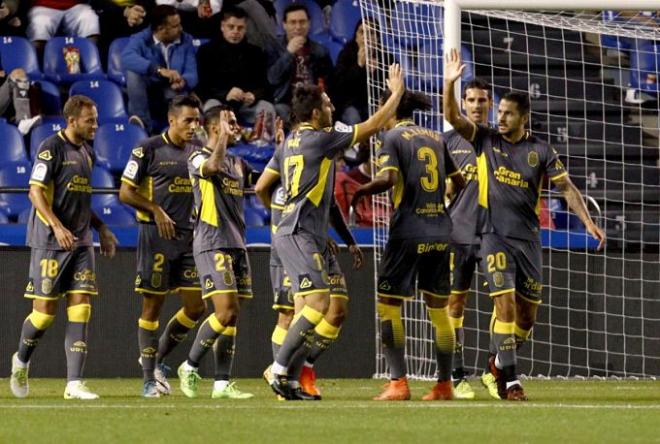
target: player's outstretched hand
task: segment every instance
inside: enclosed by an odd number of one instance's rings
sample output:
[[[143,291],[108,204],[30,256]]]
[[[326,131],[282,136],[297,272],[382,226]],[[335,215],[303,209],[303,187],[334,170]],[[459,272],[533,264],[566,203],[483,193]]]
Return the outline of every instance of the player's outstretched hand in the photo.
[[[113,233],[107,226],[103,225],[99,231],[100,249],[101,255],[106,257],[113,258],[116,252],[116,248],[118,241],[116,237]]]
[[[389,73],[387,81],[387,85],[393,95],[403,95],[405,88],[404,78],[403,71],[400,65],[395,63],[389,66]]]
[[[62,225],[53,225],[53,232],[60,247],[67,251],[71,251],[77,239],[69,230]]]
[[[443,73],[445,81],[453,83],[459,78],[460,78],[464,70],[466,65],[462,63],[459,51],[455,48],[451,48],[445,56],[444,73]]]
[[[169,216],[161,207],[157,207],[157,209],[153,213],[155,223],[156,223],[159,235],[164,239],[169,240],[174,239],[176,234],[175,227],[175,223]]]
[[[358,270],[363,266],[364,262],[364,256],[362,251],[358,245],[354,244],[349,246],[349,251],[351,254],[353,258],[353,269]]]
[[[330,251],[333,255],[337,255],[339,250],[339,248],[337,244],[332,238],[328,238],[327,241],[327,246]]]
[[[588,233],[595,239],[599,241],[599,244],[597,248],[598,251],[601,251],[604,247],[606,240],[606,236],[603,230],[595,224],[591,223],[587,228]]]

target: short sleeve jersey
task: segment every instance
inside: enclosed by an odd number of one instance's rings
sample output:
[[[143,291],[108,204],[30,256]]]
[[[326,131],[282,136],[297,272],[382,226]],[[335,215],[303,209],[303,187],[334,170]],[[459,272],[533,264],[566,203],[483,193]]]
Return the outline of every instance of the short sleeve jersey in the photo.
[[[208,148],[204,147],[195,151],[190,157],[188,164],[190,175],[193,185],[195,204],[194,212],[195,226],[193,249],[196,254],[206,251],[228,248],[245,248],[244,190],[250,185],[252,169],[241,157],[226,155],[222,171],[212,176],[206,177],[202,174],[202,168],[213,152]]]
[[[29,183],[43,188],[47,200],[55,214],[65,227],[77,238],[73,247],[92,246],[91,219],[91,176],[95,158],[91,148],[86,142],[79,146],[69,141],[63,130],[45,140],[40,146],[35,159]],[[27,229],[27,243],[30,247],[51,250],[61,250],[46,218],[33,207],[30,216]]]
[[[146,199],[159,205],[176,224],[176,230],[192,230],[191,214],[193,203],[192,187],[188,173],[187,161],[192,150],[191,146],[181,147],[176,145],[171,141],[166,132],[160,135],[149,138],[133,149],[120,180],[137,189]],[[154,223],[152,213],[137,210],[136,214],[137,220],[142,223]]]
[[[392,193],[393,205],[395,209],[390,221],[390,239],[414,239],[421,238],[448,242],[451,234],[452,222],[444,207],[445,182],[448,177],[460,173],[454,163],[440,134],[431,130],[415,125],[413,121],[406,120],[398,123],[395,128],[387,132],[377,158],[378,174],[391,170],[396,172],[397,180]]]
[[[277,181],[273,188],[271,196],[271,232],[275,233],[281,219],[282,212],[286,203],[286,193],[282,184],[281,181]],[[280,169],[282,149],[278,148],[274,152],[265,169],[267,171],[280,177]]]
[[[493,232],[509,237],[530,240],[538,240],[540,231],[539,220],[540,192],[545,174],[553,181],[567,175],[565,168],[558,155],[549,145],[528,133],[517,143],[509,143],[495,129],[479,126],[476,130],[473,143],[476,151],[479,188],[478,203],[481,210],[485,210],[485,221],[481,232]]]
[[[455,131],[451,130],[443,134],[449,152],[456,165],[460,169],[465,181],[465,187],[458,192],[449,209],[453,225],[452,232],[452,242],[460,244],[478,244],[480,229],[477,225],[478,217],[478,206],[477,202],[478,192],[476,157],[472,144]]]
[[[338,153],[354,144],[357,138],[357,126],[348,126],[338,122],[334,127],[315,130],[311,125],[303,123],[286,138],[282,151],[279,170],[286,195],[286,204],[282,212],[282,216],[276,233],[285,234],[292,234],[301,229],[319,237],[327,237],[330,205],[333,200],[335,158]]]

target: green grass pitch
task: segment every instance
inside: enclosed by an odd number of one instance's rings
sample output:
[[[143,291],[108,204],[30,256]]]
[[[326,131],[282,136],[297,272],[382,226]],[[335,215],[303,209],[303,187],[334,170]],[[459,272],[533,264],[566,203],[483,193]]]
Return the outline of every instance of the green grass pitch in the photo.
[[[432,383],[419,381],[411,382],[413,401],[384,403],[369,400],[379,391],[384,381],[363,379],[320,380],[319,385],[325,396],[322,402],[278,402],[262,380],[238,380],[240,389],[255,393],[255,399],[239,401],[210,400],[211,380],[205,378],[198,399],[186,399],[177,388],[172,396],[149,400],[140,399],[141,381],[134,379],[92,379],[87,385],[102,396],[98,401],[63,401],[64,381],[57,379],[32,379],[30,398],[21,400],[13,398],[9,391],[7,378],[0,381],[0,443],[207,443],[266,442],[272,444],[296,442],[313,443],[373,442],[486,443],[490,442],[533,443],[546,442],[556,444],[618,442],[633,443],[660,442],[660,381],[594,381],[542,380],[526,381],[524,385],[531,401],[523,404],[491,400],[476,380],[472,381],[478,395],[474,401],[429,402],[418,401]]]

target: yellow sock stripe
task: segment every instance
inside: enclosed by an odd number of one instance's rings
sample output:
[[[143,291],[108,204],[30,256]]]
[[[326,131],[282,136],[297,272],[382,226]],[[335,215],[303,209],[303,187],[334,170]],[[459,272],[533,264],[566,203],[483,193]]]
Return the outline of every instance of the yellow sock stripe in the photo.
[[[273,331],[271,338],[271,340],[274,344],[282,346],[287,333],[289,331],[279,326],[276,326]]]
[[[138,321],[138,326],[143,329],[145,330],[154,331],[158,330],[159,326],[159,322],[158,320],[154,321],[150,321],[140,318]]]
[[[526,330],[522,328],[516,324],[514,324],[514,335],[520,338],[524,341],[526,341],[529,337],[531,333],[531,328],[530,330]]]
[[[495,323],[493,329],[494,333],[499,334],[511,335],[514,333],[515,323],[513,322],[503,322],[499,320],[495,320]]]
[[[377,305],[378,314],[382,321],[390,321],[394,339],[394,347],[405,347],[405,333],[404,326],[401,315],[401,306],[390,305],[378,302]]]
[[[328,322],[324,319],[315,327],[315,332],[319,335],[329,339],[335,340],[338,337],[340,328],[333,325]]]
[[[40,330],[44,330],[48,328],[54,322],[55,316],[46,314],[35,310],[33,310],[27,318],[31,322],[34,327]]]
[[[81,323],[88,322],[91,316],[91,304],[79,304],[77,305],[67,307],[67,317],[70,322],[77,322]]]
[[[427,308],[428,316],[435,328],[436,346],[441,350],[448,353],[453,352],[455,345],[455,332],[452,323],[448,314],[448,307],[442,308]]]
[[[226,328],[226,327],[221,324],[216,317],[215,314],[211,314],[207,319],[208,322],[210,326],[216,333],[221,334],[223,333]]]
[[[175,318],[179,323],[180,324],[190,329],[194,328],[196,326],[197,322],[186,315],[184,309],[182,308],[175,314]]]
[[[235,337],[237,333],[237,328],[234,326],[231,326],[227,327],[223,330],[222,335],[227,336],[231,336]]]
[[[458,317],[458,318],[450,316],[450,320],[451,324],[454,329],[462,328],[463,326],[464,320],[464,316]]]
[[[323,313],[320,312],[306,305],[301,311],[300,315],[304,317],[311,323],[315,325],[319,324],[323,318]]]

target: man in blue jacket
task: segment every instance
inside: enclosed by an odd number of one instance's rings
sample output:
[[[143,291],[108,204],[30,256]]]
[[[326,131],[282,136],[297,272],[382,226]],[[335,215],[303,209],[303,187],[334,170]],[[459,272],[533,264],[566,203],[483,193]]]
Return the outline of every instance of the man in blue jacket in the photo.
[[[309,14],[305,6],[299,3],[293,3],[286,8],[283,15],[283,26],[286,34],[279,53],[270,55],[268,75],[268,80],[274,90],[274,97],[275,105],[278,115],[288,122],[290,112],[291,92],[296,84],[319,84],[323,90],[332,72],[332,63],[328,51],[324,46],[309,39],[310,23]]]
[[[134,34],[122,54],[122,64],[126,71],[128,102],[128,108],[132,122],[144,127],[148,132],[159,131],[166,121],[167,101],[176,95],[191,91],[198,82],[196,59],[191,36],[183,31],[179,15],[174,7],[167,5],[158,5],[152,11],[150,28]]]

